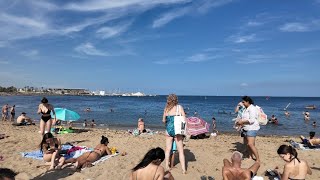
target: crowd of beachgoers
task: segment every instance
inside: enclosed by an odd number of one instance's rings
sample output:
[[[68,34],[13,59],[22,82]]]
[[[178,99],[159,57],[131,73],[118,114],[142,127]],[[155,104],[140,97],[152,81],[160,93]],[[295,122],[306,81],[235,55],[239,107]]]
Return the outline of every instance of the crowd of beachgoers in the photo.
[[[117,137],[117,131],[111,131],[108,133],[100,134],[101,140],[91,148],[85,148],[63,140],[63,134],[57,134],[56,127],[60,125],[61,121],[57,119],[54,107],[47,98],[43,97],[38,107],[37,113],[40,115],[40,129],[37,135],[34,133],[28,138],[35,139],[40,136],[41,138],[36,144],[42,156],[43,161],[47,163],[48,167],[43,174],[49,173],[53,171],[62,171],[65,169],[70,169],[80,173],[85,169],[96,165],[102,159],[115,156],[128,157],[132,151],[138,151],[134,154],[141,153],[132,159],[140,159],[129,170],[125,179],[193,179],[194,167],[189,165],[190,155],[186,153],[186,146],[189,146],[189,152],[193,143],[190,139],[191,136],[182,130],[184,127],[177,128],[177,120],[181,124],[186,115],[183,106],[178,102],[178,98],[174,93],[167,96],[167,102],[164,108],[162,121],[166,129],[164,133],[147,136],[149,138],[159,138],[153,143],[149,144],[148,148],[134,145],[135,148],[145,149],[143,151],[127,147],[116,148],[111,146],[109,140],[124,141],[124,137]],[[266,177],[277,179],[306,179],[312,172],[308,160],[298,158],[298,152],[292,144],[279,141],[275,143],[276,147],[272,148],[275,153],[267,152],[269,156],[265,159],[266,155],[257,140],[265,137],[258,137],[261,124],[258,120],[259,113],[252,98],[248,96],[244,96],[236,106],[235,111],[238,114],[235,120],[234,128],[238,131],[243,141],[240,144],[240,138],[237,136],[230,138],[231,135],[223,135],[216,129],[215,118],[212,118],[213,132],[208,135],[202,134],[193,138],[208,138],[203,140],[206,143],[211,139],[217,140],[221,137],[226,136],[224,144],[228,144],[228,139],[234,139],[239,146],[231,151],[225,148],[220,144],[216,147],[224,149],[223,158],[220,162],[222,166],[217,166],[211,171],[220,171],[220,176],[201,176],[194,179],[210,179],[262,179]],[[34,121],[23,112],[16,119],[15,115],[16,109],[15,105],[10,106],[6,103],[2,108],[2,126],[7,125],[5,130],[16,133],[16,128],[25,127],[33,130],[36,129]],[[14,179],[21,169],[15,167],[14,169],[6,167],[6,158],[0,153],[0,178]],[[315,137],[315,132],[310,132],[310,137],[306,138],[303,136],[299,137],[303,145],[312,148],[320,144],[320,139]],[[277,155],[285,162],[283,168],[275,167],[271,167],[261,170],[262,166],[265,167],[267,161],[270,165],[270,159],[278,158],[275,156],[270,156],[270,154]],[[94,121],[88,122],[84,120],[82,129],[83,133],[98,132],[103,132],[110,131],[106,129],[102,130],[93,129],[96,125]],[[150,134],[143,119],[139,118],[137,124],[136,135]],[[15,138],[16,135],[4,133],[0,137],[1,141],[6,143],[5,139]],[[205,150],[210,160],[214,160],[217,152]],[[100,135],[95,134],[91,136],[88,134],[85,138],[95,142]],[[269,119],[269,123],[279,124],[277,119],[274,115]],[[311,114],[307,111],[303,113],[305,120],[309,120]],[[82,151],[81,153],[71,157],[66,155],[78,151]],[[80,137],[82,133],[73,133],[72,138]],[[176,165],[178,159],[181,166],[178,173]],[[207,145],[209,150],[213,145],[202,144],[202,149]],[[14,122],[14,126],[9,127],[7,122]],[[290,112],[286,111],[286,116],[290,116]],[[73,129],[72,124],[69,124],[69,129]],[[109,160],[100,164],[108,164]],[[134,141],[135,145],[142,142]],[[259,170],[267,173],[258,173]],[[114,174],[110,176],[121,177]],[[146,139],[140,139],[137,141],[143,141]],[[200,159],[196,162],[201,164]],[[68,145],[68,149],[65,149],[66,145]],[[317,172],[315,176],[320,175]],[[229,142],[231,144],[236,142]]]

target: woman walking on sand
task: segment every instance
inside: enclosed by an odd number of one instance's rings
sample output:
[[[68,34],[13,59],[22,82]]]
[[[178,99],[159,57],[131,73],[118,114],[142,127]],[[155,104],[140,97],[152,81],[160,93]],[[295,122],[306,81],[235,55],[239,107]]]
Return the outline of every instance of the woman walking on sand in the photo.
[[[182,173],[185,174],[186,172],[185,157],[183,149],[183,135],[175,135],[174,126],[174,116],[176,116],[176,111],[180,112],[181,115],[185,117],[185,113],[183,108],[182,106],[178,104],[178,99],[176,95],[174,94],[170,94],[169,96],[168,94],[166,106],[164,110],[163,116],[163,120],[162,120],[166,125],[166,141],[165,160],[166,170],[170,170],[169,169],[170,152],[172,148],[172,144],[173,140],[176,142],[178,151],[179,153],[179,160],[181,164],[182,169]]]
[[[49,132],[50,132],[52,124],[51,110],[54,117],[55,122],[56,120],[56,115],[54,109],[54,107],[50,104],[48,103],[48,99],[44,97],[43,97],[40,104],[39,105],[37,113],[40,114],[40,113],[42,114],[40,122],[40,132],[42,136],[46,133]]]
[[[257,108],[253,105],[254,103],[252,99],[248,96],[244,96],[242,99],[242,104],[243,104],[245,108],[242,114],[242,115],[241,119],[235,123],[240,126],[243,126],[242,134],[244,139],[244,145],[246,145],[249,149],[249,158],[250,156],[253,160],[254,159],[252,155],[254,155],[256,161],[260,161],[260,160],[257,148],[255,146],[255,141],[257,134],[257,133],[260,128],[259,123],[257,119],[258,117],[258,113]]]

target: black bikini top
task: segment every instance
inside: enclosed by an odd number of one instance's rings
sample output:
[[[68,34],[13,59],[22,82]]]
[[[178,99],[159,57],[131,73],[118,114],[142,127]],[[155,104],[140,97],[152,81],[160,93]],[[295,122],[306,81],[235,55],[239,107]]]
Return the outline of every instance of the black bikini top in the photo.
[[[47,112],[43,112],[41,111],[42,114],[50,114],[51,113],[51,109],[50,111],[49,108]]]

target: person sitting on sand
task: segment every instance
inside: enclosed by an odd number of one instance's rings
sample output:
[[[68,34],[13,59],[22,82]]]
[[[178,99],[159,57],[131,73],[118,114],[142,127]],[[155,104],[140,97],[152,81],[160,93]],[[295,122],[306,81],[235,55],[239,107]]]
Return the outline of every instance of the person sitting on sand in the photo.
[[[144,120],[141,118],[139,118],[138,121],[138,128],[137,129],[139,130],[139,134],[144,133],[146,132]]]
[[[27,113],[23,112],[21,114],[17,119],[17,123],[23,125],[27,125],[34,124],[32,121],[30,117],[26,116],[26,114]]]
[[[60,155],[59,153],[61,149],[61,143],[60,139],[56,138],[50,133],[45,133],[47,134],[44,134],[43,138],[40,144],[40,151],[43,152],[43,157],[44,161],[49,162],[51,162],[49,170],[54,169],[61,169],[61,166],[64,164],[65,158],[61,156]],[[59,165],[56,165],[57,164]]]
[[[242,158],[243,154],[237,151],[234,151],[232,154],[231,159],[231,163],[229,160],[225,159],[223,161],[224,165],[222,169],[222,175],[224,180],[251,180],[256,174],[260,166],[260,161],[255,161],[253,165],[251,167],[247,168],[241,168]]]
[[[102,137],[100,143],[95,147],[93,151],[87,152],[83,154],[77,158],[71,158],[65,161],[65,163],[76,163],[74,164],[77,170],[78,169],[79,169],[87,167],[91,167],[93,162],[94,162],[98,160],[102,157],[106,155],[110,155],[112,154],[109,148],[108,147],[109,142],[107,137],[103,136]]]
[[[6,168],[0,168],[0,180],[15,180],[15,176],[18,174],[16,173],[10,169]]]
[[[312,172],[306,161],[298,159],[298,154],[296,150],[291,146],[287,145],[282,145],[278,148],[277,152],[278,154],[286,163],[284,167],[283,173],[280,173],[276,170],[274,170],[275,173],[279,175],[281,180],[303,180],[305,179],[307,174],[311,175],[313,173]]]
[[[161,165],[165,158],[165,153],[163,149],[159,147],[149,150],[147,153],[144,157],[139,164],[134,167],[130,175],[130,180],[146,179],[150,179],[163,180],[163,179],[174,180],[174,179],[170,172],[165,172],[163,167]]]

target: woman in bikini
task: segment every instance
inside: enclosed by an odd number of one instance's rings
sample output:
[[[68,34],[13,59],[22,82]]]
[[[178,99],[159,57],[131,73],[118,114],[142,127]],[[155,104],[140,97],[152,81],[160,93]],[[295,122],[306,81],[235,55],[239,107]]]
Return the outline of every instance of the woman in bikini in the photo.
[[[285,145],[281,145],[277,151],[278,155],[287,163],[284,166],[284,170],[282,174],[281,174],[276,171],[281,178],[281,180],[303,180],[305,179],[307,174],[311,175],[313,173],[312,172],[307,162],[303,160],[299,160],[297,156],[298,156],[297,151],[291,146]]]
[[[163,167],[160,165],[163,161],[165,159],[165,155],[164,150],[159,147],[149,150],[147,153],[144,157],[139,164],[132,169],[132,173],[130,175],[130,180],[142,180],[146,179],[151,180],[164,180],[162,179],[174,180],[170,172],[165,172]]]
[[[170,94],[167,98],[167,102],[166,106],[164,110],[162,122],[166,124],[166,141],[165,160],[166,170],[169,170],[170,153],[172,148],[172,144],[173,140],[176,142],[177,148],[179,155],[179,160],[181,164],[182,169],[182,173],[185,174],[186,173],[185,158],[183,147],[183,135],[175,135],[174,126],[174,117],[176,114],[177,109],[181,114],[181,115],[185,117],[185,113],[183,107],[180,105],[178,105],[178,97],[174,94]]]
[[[54,109],[54,107],[50,104],[48,103],[48,99],[44,97],[43,97],[40,104],[39,105],[37,113],[40,114],[40,113],[42,114],[40,122],[40,132],[42,136],[45,132],[50,132],[52,124],[52,123],[51,110],[54,116],[55,122],[56,120],[56,115]],[[46,131],[45,129],[46,127]]]
[[[112,154],[108,147],[108,142],[109,144],[108,138],[104,136],[102,136],[102,138],[99,144],[95,147],[93,151],[87,152],[83,154],[77,158],[72,158],[65,161],[65,163],[75,163],[75,167],[78,169],[85,168],[83,167],[88,167],[92,166],[92,163],[98,160],[105,155],[110,155]]]
[[[57,169],[61,169],[61,167],[64,163],[65,159],[64,157],[60,156],[59,152],[61,149],[61,143],[60,139],[56,138],[50,133],[45,133],[47,134],[44,134],[43,138],[40,144],[40,151],[43,152],[43,157],[44,161],[49,162],[51,162],[49,171],[50,170],[55,168]],[[55,165],[58,164],[57,166]]]

